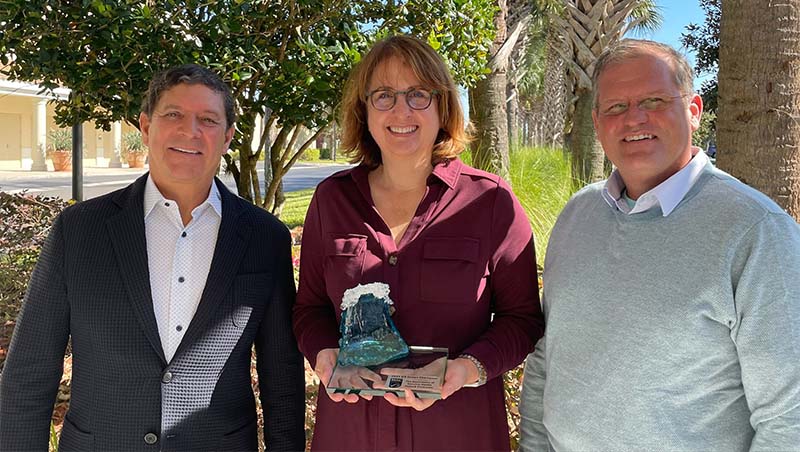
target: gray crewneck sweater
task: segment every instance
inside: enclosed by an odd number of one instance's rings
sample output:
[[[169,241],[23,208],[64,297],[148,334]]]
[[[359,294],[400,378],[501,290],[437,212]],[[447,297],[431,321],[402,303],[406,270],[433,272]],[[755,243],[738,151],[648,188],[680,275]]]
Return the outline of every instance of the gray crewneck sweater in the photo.
[[[561,214],[550,238],[545,264],[543,300],[547,333],[527,360],[521,404],[522,451],[696,450],[701,451],[800,450],[800,226],[768,198],[708,164],[699,178],[674,211],[664,218],[659,207],[629,216],[609,206],[601,197],[602,183],[590,185],[575,195]]]

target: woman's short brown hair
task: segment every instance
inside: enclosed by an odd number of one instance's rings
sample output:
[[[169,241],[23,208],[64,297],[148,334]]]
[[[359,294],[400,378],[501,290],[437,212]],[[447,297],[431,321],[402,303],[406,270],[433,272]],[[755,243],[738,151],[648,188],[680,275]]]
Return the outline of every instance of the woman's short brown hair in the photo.
[[[441,124],[441,128],[435,142],[432,157],[432,164],[454,157],[463,151],[470,139],[465,130],[464,118],[456,86],[443,59],[426,43],[418,38],[406,35],[395,35],[376,42],[371,49],[352,70],[344,91],[341,117],[343,128],[342,144],[345,154],[351,157],[351,163],[363,163],[374,169],[382,163],[380,149],[368,130],[367,119],[367,99],[366,95],[372,75],[380,64],[396,57],[407,64],[425,88],[437,91],[436,100]]]

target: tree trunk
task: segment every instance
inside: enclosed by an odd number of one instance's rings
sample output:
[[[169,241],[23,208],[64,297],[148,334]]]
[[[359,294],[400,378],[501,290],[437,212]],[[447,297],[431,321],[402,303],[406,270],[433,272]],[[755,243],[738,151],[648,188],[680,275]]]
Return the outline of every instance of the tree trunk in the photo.
[[[505,61],[495,61],[491,64],[491,72],[487,77],[476,84],[475,88],[470,90],[470,116],[475,126],[477,138],[473,150],[473,164],[478,168],[497,174],[509,181],[508,130],[506,104],[506,79],[507,57]],[[506,19],[507,9],[506,0],[497,0],[499,10],[495,16],[496,34],[491,50],[492,59],[496,56],[506,40]]]
[[[508,125],[507,123],[509,145],[512,149],[518,147],[520,143],[519,120],[519,94],[517,88],[516,83],[509,79],[507,87],[507,117]]]
[[[604,168],[605,156],[596,138],[591,115],[592,107],[592,90],[579,90],[573,118],[573,125],[569,142],[572,159],[572,173],[577,187],[604,179],[606,175]]]
[[[251,146],[252,138],[255,128],[256,115],[251,113],[240,116],[237,126],[241,133],[239,134],[241,141],[237,142],[235,150],[239,150],[239,161],[238,172],[233,175],[235,179],[239,196],[251,202],[254,202],[253,189],[253,178],[256,163],[252,157],[252,150]],[[254,182],[257,183],[257,176]]]
[[[797,52],[800,47],[800,0],[787,0],[765,4],[748,0],[723,0],[720,36],[719,83],[717,130],[718,155],[716,160],[719,167],[767,195],[800,222],[800,93],[800,59]]]
[[[554,47],[563,45],[555,30],[551,30],[547,36],[548,44],[546,50],[546,60],[544,80],[544,98],[542,102],[542,116],[540,117],[542,134],[545,145],[557,148],[564,147],[564,132],[567,107],[566,72],[565,63]]]

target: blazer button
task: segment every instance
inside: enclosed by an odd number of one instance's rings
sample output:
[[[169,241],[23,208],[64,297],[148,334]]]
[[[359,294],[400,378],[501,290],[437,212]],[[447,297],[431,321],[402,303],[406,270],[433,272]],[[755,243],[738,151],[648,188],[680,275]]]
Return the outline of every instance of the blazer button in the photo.
[[[149,445],[151,445],[155,444],[158,440],[158,436],[154,433],[150,432],[151,433],[147,433],[144,437],[144,442]]]
[[[390,266],[396,266],[398,262],[398,256],[395,254],[391,254],[388,258],[388,262]]]
[[[173,378],[173,374],[169,371],[166,371],[162,376],[162,380],[161,378],[162,383],[169,383],[171,382]]]

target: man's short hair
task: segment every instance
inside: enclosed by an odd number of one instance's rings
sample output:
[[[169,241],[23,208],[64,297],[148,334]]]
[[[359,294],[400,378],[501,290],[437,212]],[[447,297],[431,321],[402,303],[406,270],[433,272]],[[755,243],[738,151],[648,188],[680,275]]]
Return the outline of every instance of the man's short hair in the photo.
[[[666,57],[666,61],[670,64],[676,84],[683,94],[690,94],[694,92],[693,82],[694,78],[694,73],[686,58],[672,47],[668,45],[650,40],[628,39],[623,39],[605,50],[597,59],[592,76],[593,102],[593,108],[597,109],[599,100],[598,80],[603,70],[609,65],[640,56],[656,54]]]
[[[143,100],[141,109],[148,117],[152,116],[153,111],[164,92],[181,83],[192,84],[201,84],[222,95],[224,102],[226,121],[226,129],[231,127],[236,120],[235,103],[230,88],[216,73],[202,66],[195,64],[184,64],[157,72],[149,84]]]

